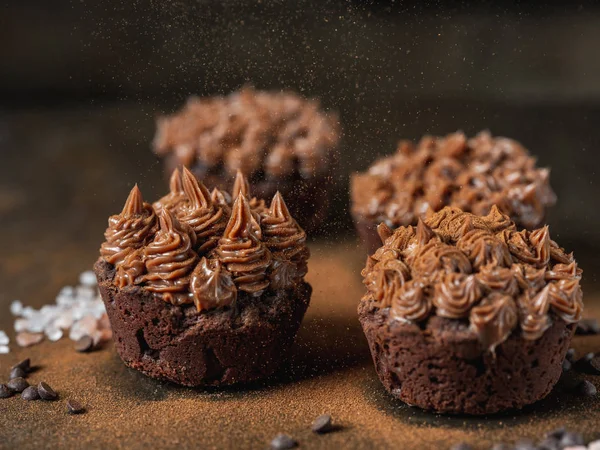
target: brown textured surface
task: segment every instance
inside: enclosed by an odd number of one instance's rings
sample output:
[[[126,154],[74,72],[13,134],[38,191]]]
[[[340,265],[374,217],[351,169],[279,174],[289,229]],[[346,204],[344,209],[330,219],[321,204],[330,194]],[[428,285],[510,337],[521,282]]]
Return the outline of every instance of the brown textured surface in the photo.
[[[600,421],[600,399],[580,399],[558,392],[523,412],[490,418],[445,417],[422,412],[391,399],[379,382],[355,310],[363,290],[359,274],[365,259],[356,239],[335,234],[330,241],[313,243],[307,280],[314,288],[311,304],[299,333],[292,362],[279,383],[240,390],[208,391],[182,388],[148,378],[124,366],[111,345],[95,353],[81,354],[72,350],[73,344],[66,340],[0,355],[0,374],[7,377],[9,366],[29,355],[41,369],[30,376],[32,381],[46,380],[62,397],[57,403],[26,402],[13,398],[0,402],[0,448],[168,448],[263,449],[276,432],[293,433],[307,449],[370,449],[378,447],[448,448],[450,443],[464,439],[482,449],[489,449],[491,441],[514,441],[518,436],[539,437],[545,430],[564,424],[592,439]],[[19,113],[5,117],[9,132],[0,147],[3,159],[0,165],[0,286],[0,329],[11,330],[13,320],[7,313],[10,301],[16,298],[37,307],[52,301],[62,285],[75,283],[78,273],[95,262],[108,214],[119,211],[134,182],[139,181],[147,198],[158,198],[164,191],[161,168],[147,151],[147,138],[152,132],[152,117],[123,107],[94,111]],[[598,271],[597,251],[588,241],[574,250],[586,274],[583,283],[587,316],[600,316],[600,297],[596,283]],[[540,139],[556,138],[556,134],[545,135],[540,124],[550,117],[571,118],[559,108],[553,117],[551,108],[540,115],[531,107],[507,110],[512,125],[534,130]],[[311,420],[325,411],[346,428],[340,432],[318,437],[309,430]],[[600,337],[588,336],[573,339],[578,354],[600,349]],[[65,399],[77,398],[90,410],[82,416],[67,416]],[[436,117],[466,119],[465,110],[455,104],[435,111]],[[574,230],[594,231],[594,223],[573,223],[564,212],[554,218],[561,222],[569,221]],[[594,192],[581,182],[558,189],[559,198],[564,190],[575,189],[585,198]],[[563,142],[568,140],[563,127],[555,127]],[[600,376],[587,378],[600,388]],[[582,137],[589,122],[580,123]],[[487,108],[486,122],[493,116]]]
[[[127,365],[155,378],[168,380],[188,386],[246,383],[271,376],[286,358],[310,299],[310,287],[306,284],[299,285],[297,289],[288,291],[280,290],[274,295],[264,295],[256,300],[243,295],[238,298],[236,311],[227,308],[197,314],[194,306],[181,307],[168,304],[138,286],[130,286],[120,289],[113,285],[114,268],[100,258],[94,267],[100,282],[100,289],[112,327],[116,350]]]
[[[560,321],[555,322],[539,340],[528,341],[514,333],[508,340],[497,347],[494,353],[484,349],[465,324],[439,317],[433,317],[424,326],[424,331],[417,325],[396,321],[388,323],[387,313],[380,310],[372,313],[363,308],[359,318],[368,339],[375,367],[384,386],[394,397],[425,409],[449,413],[489,414],[508,409],[519,409],[548,395],[561,375],[563,361],[575,327]]]

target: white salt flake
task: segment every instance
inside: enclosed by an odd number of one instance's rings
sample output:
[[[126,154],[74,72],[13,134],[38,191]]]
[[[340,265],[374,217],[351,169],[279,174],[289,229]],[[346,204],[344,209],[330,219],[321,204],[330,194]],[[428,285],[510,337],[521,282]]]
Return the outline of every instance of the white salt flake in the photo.
[[[9,347],[5,345],[0,345],[0,354],[8,354],[10,351]]]
[[[87,286],[94,287],[97,285],[97,279],[95,273],[92,271],[86,271],[82,273],[81,273],[79,277],[79,281],[81,285]]]
[[[60,313],[54,322],[54,326],[57,328],[65,330],[66,329],[70,329],[74,322],[72,310],[68,310]]]
[[[13,316],[17,316],[17,317],[21,315],[23,311],[23,306],[22,302],[18,300],[14,300],[11,304],[10,307],[10,311]]]
[[[43,334],[39,333],[35,333],[21,332],[16,335],[16,341],[19,346],[24,347],[28,347],[37,344],[43,340]]]
[[[63,332],[61,329],[53,327],[47,327],[45,330],[45,334],[48,339],[53,342],[60,340],[63,336]]]
[[[71,329],[69,333],[69,339],[73,341],[77,341],[87,334],[86,332],[79,327],[76,326],[76,323]]]
[[[28,306],[24,308],[23,309],[21,315],[23,317],[28,318],[30,317],[36,312],[32,307]]]
[[[590,450],[600,450],[600,440],[597,440],[589,443],[587,449]]]
[[[64,286],[59,292],[59,296],[72,297],[74,297],[75,293],[75,288],[71,286]]]
[[[8,335],[2,330],[0,330],[0,345],[8,345],[10,341]]]
[[[14,329],[18,334],[18,332],[22,332],[28,330],[29,326],[29,321],[26,319],[17,319],[14,323]]]

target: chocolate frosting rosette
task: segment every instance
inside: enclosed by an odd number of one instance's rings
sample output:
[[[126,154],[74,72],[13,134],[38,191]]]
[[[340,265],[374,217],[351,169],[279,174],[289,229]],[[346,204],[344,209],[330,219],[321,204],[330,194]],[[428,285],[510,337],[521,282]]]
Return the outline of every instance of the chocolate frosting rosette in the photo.
[[[281,196],[278,192],[267,209],[263,200],[250,195],[250,186],[242,173],[238,173],[234,184],[235,202],[226,191],[210,190],[187,169],[173,171],[168,194],[152,205],[143,202],[139,189],[134,186],[120,215],[111,216],[95,269],[101,292],[113,328],[117,350],[126,364],[151,376],[191,386],[241,383],[270,376],[285,359],[310,299],[311,287],[304,281],[309,253],[305,243],[306,235],[290,214]]]
[[[566,350],[583,310],[582,291],[580,286],[581,272],[573,257],[552,240],[547,226],[530,231],[519,229],[494,206],[487,216],[478,216],[449,206],[423,220],[419,219],[417,226],[400,227],[393,232],[385,225],[378,227],[383,244],[368,260],[362,273],[367,291],[359,307],[360,320],[367,336],[378,372],[384,384],[393,395],[412,404],[444,412],[486,413],[523,406],[544,397],[557,381]],[[513,378],[511,391],[501,387],[507,378]]]

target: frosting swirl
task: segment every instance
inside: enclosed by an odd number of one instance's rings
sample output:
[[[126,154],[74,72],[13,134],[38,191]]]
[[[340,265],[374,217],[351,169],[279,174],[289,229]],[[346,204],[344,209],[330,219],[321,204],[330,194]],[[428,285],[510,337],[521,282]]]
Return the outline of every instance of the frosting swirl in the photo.
[[[362,300],[370,309],[387,311],[388,320],[399,320],[413,322],[425,321],[432,315],[454,320],[469,320],[471,331],[477,335],[483,345],[493,351],[516,329],[528,340],[539,339],[556,319],[573,324],[581,318],[583,309],[582,292],[579,284],[582,273],[571,255],[567,255],[550,237],[548,227],[530,231],[516,231],[514,224],[494,207],[487,216],[478,216],[449,207],[418,221],[417,227],[401,227],[392,232],[385,226],[379,227],[384,243],[375,253],[367,258],[366,266],[361,273],[367,292]]]
[[[217,243],[225,228],[227,221],[223,208],[214,206],[210,195],[206,187],[199,181],[195,177],[188,169],[184,167],[182,176],[183,182],[183,186],[187,201],[179,208],[178,215],[179,220],[189,226],[194,232],[196,236],[196,249],[199,254],[204,254],[216,247]]]
[[[138,249],[131,252],[126,256],[124,260],[117,268],[114,281],[115,285],[120,288],[133,285],[138,284],[142,281],[142,276],[146,273],[143,253],[142,249]]]
[[[177,212],[180,205],[186,201],[186,196],[183,187],[182,177],[180,171],[176,167],[171,175],[169,185],[169,193],[165,196],[156,201],[153,205],[154,208],[158,213],[163,207]]]
[[[196,264],[198,256],[194,251],[195,235],[189,227],[180,223],[174,215],[164,207],[159,214],[160,227],[153,240],[144,249],[144,257],[147,274],[145,276],[145,288],[161,298],[165,301],[177,305],[192,303],[188,288],[190,275]]]
[[[110,217],[108,223],[108,227],[105,232],[105,242],[102,243],[100,252],[105,261],[116,266],[120,265],[130,253],[143,246],[151,239],[156,230],[156,215],[151,205],[143,201],[141,193],[136,183],[129,195],[121,213]]]
[[[231,274],[226,270],[218,259],[208,259],[203,257],[197,265],[191,275],[190,288],[194,303],[198,311],[206,310],[231,305],[236,301],[237,295],[237,289],[235,285]]]
[[[231,217],[228,223],[223,236],[219,241],[216,251],[218,257],[227,269],[233,275],[234,281],[238,289],[249,293],[255,296],[260,296],[270,283],[266,271],[271,263],[271,253],[256,234],[256,222],[250,210],[250,206],[244,195],[240,193],[234,203]]]
[[[400,141],[395,154],[377,160],[365,173],[355,174],[351,181],[352,213],[355,218],[377,223],[384,222],[391,227],[414,225],[417,219],[427,216],[431,210],[436,212],[448,205],[484,217],[496,205],[522,228],[533,229],[543,224],[546,209],[555,203],[556,198],[549,184],[549,170],[536,167],[535,160],[523,146],[511,139],[491,136],[489,132],[482,132],[469,140],[461,131],[444,137],[424,136],[417,145],[409,141]]]

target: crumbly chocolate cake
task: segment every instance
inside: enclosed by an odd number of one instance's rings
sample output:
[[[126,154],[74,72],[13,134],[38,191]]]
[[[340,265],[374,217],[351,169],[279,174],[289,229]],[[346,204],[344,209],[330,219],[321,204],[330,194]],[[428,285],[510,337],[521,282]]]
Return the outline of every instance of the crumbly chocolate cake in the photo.
[[[225,97],[199,98],[191,97],[182,110],[170,116],[159,118],[153,146],[155,153],[164,159],[167,173],[180,166],[188,167],[196,176],[207,184],[223,190],[231,183],[239,169],[248,176],[253,191],[261,198],[271,198],[278,190],[290,202],[289,206],[293,216],[309,231],[315,230],[321,223],[327,213],[335,166],[339,136],[339,125],[336,114],[321,111],[318,101],[304,99],[294,93],[258,91],[248,87]]]
[[[583,308],[580,280],[581,272],[574,259],[550,239],[548,228],[518,231],[514,223],[494,206],[488,216],[477,216],[449,206],[414,226],[400,227],[393,232],[384,224],[378,228],[383,244],[368,260],[362,273],[367,290],[359,305],[359,318],[368,341],[377,372],[385,388],[395,397],[422,408],[447,413],[487,414],[528,405],[546,396],[559,379],[564,358]]]
[[[247,180],[239,172],[233,189],[235,201],[231,204],[231,196],[216,189],[211,192],[184,167],[182,175],[176,170],[171,177],[171,192],[153,205],[144,202],[137,186],[133,188],[121,213],[111,217],[95,268],[100,290],[111,323],[116,348],[125,364],[150,376],[189,386],[210,385],[226,385],[262,379],[274,373],[288,354],[310,300],[311,286],[304,281],[309,253],[305,243],[306,236],[289,212],[281,195],[276,193],[270,206],[250,195]]]
[[[494,204],[520,227],[535,229],[543,224],[547,208],[555,203],[556,198],[549,184],[549,169],[536,168],[536,161],[521,144],[511,139],[493,136],[485,130],[469,140],[461,131],[442,137],[424,136],[416,146],[411,141],[400,141],[396,153],[375,162],[366,173],[353,174],[351,182],[352,214],[358,231],[370,252],[375,250],[380,242],[375,229],[382,221],[392,228],[416,224],[418,220],[440,210],[445,206],[453,206],[478,215],[487,215]]]

